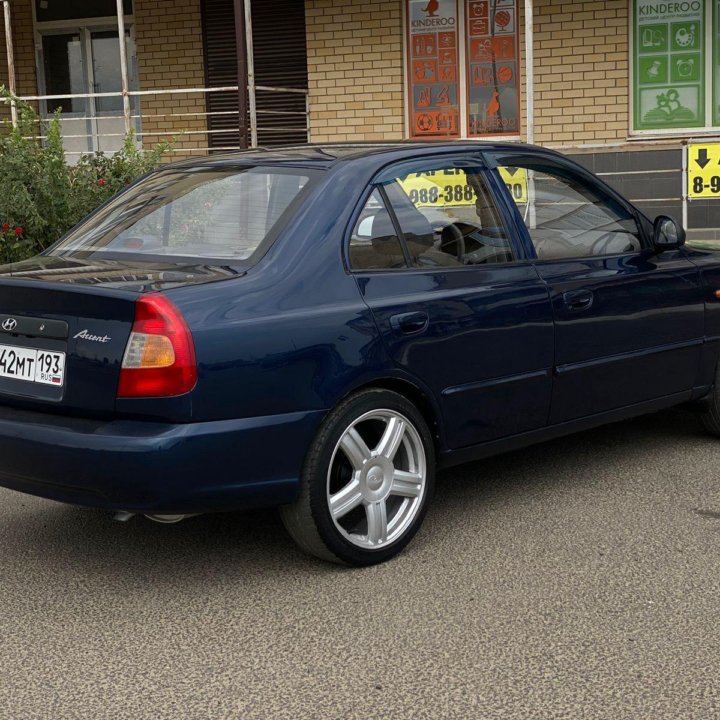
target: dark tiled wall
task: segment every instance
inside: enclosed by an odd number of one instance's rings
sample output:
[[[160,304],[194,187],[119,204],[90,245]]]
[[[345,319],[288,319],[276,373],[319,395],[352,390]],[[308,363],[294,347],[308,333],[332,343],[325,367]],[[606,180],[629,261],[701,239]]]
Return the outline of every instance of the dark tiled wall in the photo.
[[[668,214],[681,221],[682,215],[682,151],[678,149],[660,149],[582,154],[569,154],[575,161],[599,175],[610,185],[630,200],[652,219],[659,214]],[[693,200],[688,203],[688,230],[693,231],[708,231],[709,236],[720,237],[720,198],[716,199]]]
[[[598,175],[611,186],[631,201],[651,219],[660,214],[668,214],[680,220],[682,216],[682,151],[678,149],[659,149],[655,150],[568,154],[577,162]],[[720,227],[720,200],[692,201],[689,207],[688,224],[690,228]]]

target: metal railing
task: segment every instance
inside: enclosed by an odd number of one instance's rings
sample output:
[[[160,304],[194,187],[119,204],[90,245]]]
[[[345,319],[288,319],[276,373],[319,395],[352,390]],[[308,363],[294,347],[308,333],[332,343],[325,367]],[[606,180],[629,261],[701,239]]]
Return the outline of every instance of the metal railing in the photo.
[[[243,78],[247,77],[247,95],[240,93],[240,86],[173,88],[130,90],[123,0],[116,0],[116,16],[119,42],[121,91],[19,96],[22,101],[38,102],[42,113],[49,101],[85,99],[89,101],[90,113],[60,115],[62,121],[87,122],[88,132],[63,133],[65,140],[86,141],[86,150],[66,149],[68,155],[77,155],[99,149],[101,137],[107,146],[113,148],[113,139],[123,139],[133,130],[141,141],[145,136],[160,139],[205,136],[205,144],[182,148],[183,152],[207,152],[257,146],[262,138],[267,138],[270,145],[275,138],[290,134],[294,143],[308,138],[309,124],[308,89],[256,85],[252,39],[252,16],[250,0],[238,0],[243,9],[241,14],[243,49],[242,60],[247,72],[239,73]],[[199,94],[205,98],[205,112],[142,112],[142,98],[151,96]],[[2,0],[8,65],[8,88],[12,97],[18,97],[16,85],[10,1]],[[207,98],[218,93],[235,93],[238,110],[209,110]],[[123,109],[116,114],[95,112],[95,100],[103,98],[120,98]],[[259,102],[258,94],[288,98],[289,108],[278,108],[276,102]],[[10,99],[11,123],[16,126],[18,122],[16,103]],[[237,135],[237,141],[224,146],[213,141],[215,135],[225,140]],[[187,129],[178,126],[183,118],[194,120],[194,127]],[[144,130],[143,121],[151,121],[160,129]],[[237,116],[237,125],[214,121],[228,118]],[[205,128],[200,127],[197,121],[205,117]],[[99,122],[107,129],[99,132]],[[113,120],[118,121],[115,127],[110,127]],[[36,137],[43,138],[40,128]],[[297,102],[300,95],[305,101]],[[133,105],[141,109],[134,112]]]
[[[178,141],[177,151],[186,154],[206,154],[213,151],[242,149],[245,145],[240,138],[245,128],[236,110],[192,110],[172,109],[158,111],[152,108],[142,109],[142,98],[169,96],[201,96],[207,100],[210,95],[223,93],[237,95],[239,86],[212,87],[163,88],[122,92],[106,92],[17,96],[21,101],[39,103],[42,109],[49,101],[55,102],[89,99],[92,103],[101,98],[122,98],[131,108],[129,116],[122,112],[60,114],[61,121],[68,121],[75,125],[84,122],[89,128],[84,132],[63,132],[63,138],[69,146],[65,151],[71,156],[99,149],[99,140],[106,147],[121,144],[129,131],[134,131],[139,141],[152,138],[153,143],[174,139]],[[255,93],[270,94],[279,99],[288,98],[299,109],[269,109],[255,103],[247,119],[247,146],[256,147],[260,144],[276,144],[275,139],[290,135],[294,143],[307,141],[309,116],[308,91],[303,89],[265,86],[254,86]],[[199,145],[195,142],[188,146],[182,139],[195,139],[202,136],[206,141]],[[233,119],[237,122],[214,123],[220,127],[212,127],[214,119]],[[86,149],[71,149],[85,140]],[[36,139],[45,139],[39,127]],[[237,137],[237,142],[226,143],[229,137]],[[131,110],[134,103],[140,107],[138,111]],[[98,125],[106,126],[104,131],[97,130]],[[144,127],[150,120],[153,128]],[[222,138],[223,142],[217,142],[212,138]],[[47,112],[39,121],[47,119]]]

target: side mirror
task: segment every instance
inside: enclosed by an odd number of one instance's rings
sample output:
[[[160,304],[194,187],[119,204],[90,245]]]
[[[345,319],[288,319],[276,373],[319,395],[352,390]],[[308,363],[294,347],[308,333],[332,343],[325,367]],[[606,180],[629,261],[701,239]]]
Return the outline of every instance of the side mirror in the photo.
[[[685,244],[686,236],[685,230],[670,217],[661,215],[656,218],[654,222],[654,227],[653,244],[656,251],[659,252],[678,249]]]

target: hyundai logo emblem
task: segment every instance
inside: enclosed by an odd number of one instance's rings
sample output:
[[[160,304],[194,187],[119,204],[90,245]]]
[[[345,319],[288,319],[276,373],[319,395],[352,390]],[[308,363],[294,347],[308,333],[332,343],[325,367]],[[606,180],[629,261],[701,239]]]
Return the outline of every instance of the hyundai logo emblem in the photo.
[[[3,329],[9,332],[13,331],[17,326],[17,321],[12,318],[7,318],[2,324]]]

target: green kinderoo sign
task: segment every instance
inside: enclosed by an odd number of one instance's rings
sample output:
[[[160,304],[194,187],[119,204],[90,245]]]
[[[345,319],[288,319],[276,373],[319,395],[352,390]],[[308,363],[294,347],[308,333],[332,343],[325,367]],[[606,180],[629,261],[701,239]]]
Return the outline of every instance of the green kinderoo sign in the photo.
[[[634,0],[633,46],[634,74],[634,103],[633,122],[635,130],[654,130],[705,127],[705,0],[690,0],[661,2],[656,0]]]

